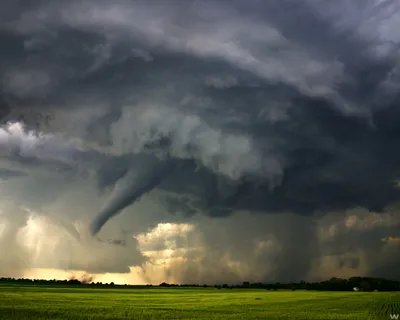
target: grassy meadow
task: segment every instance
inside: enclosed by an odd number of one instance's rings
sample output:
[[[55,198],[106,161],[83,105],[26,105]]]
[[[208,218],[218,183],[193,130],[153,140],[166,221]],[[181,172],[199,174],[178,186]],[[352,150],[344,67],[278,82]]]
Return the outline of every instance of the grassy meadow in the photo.
[[[339,320],[350,319],[390,319],[389,313],[400,314],[400,292],[327,292],[305,291],[278,291],[235,289],[193,288],[140,288],[136,289],[126,288],[104,288],[49,286],[17,285],[0,285],[0,320],[7,320],[16,319],[20,320],[27,319],[114,319],[202,319],[206,320],[213,319],[335,319]]]

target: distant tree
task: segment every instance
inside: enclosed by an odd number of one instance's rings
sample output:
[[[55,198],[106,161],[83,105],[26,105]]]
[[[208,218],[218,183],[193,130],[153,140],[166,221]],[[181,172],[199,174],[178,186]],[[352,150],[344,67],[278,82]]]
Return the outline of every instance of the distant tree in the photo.
[[[360,286],[360,290],[365,291],[371,291],[372,287],[371,289],[371,286],[369,282],[365,280],[361,281],[359,288]]]

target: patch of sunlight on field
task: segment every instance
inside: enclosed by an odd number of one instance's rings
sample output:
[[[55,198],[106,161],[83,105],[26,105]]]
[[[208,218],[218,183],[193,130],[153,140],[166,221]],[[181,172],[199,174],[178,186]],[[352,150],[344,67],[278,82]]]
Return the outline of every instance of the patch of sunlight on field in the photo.
[[[100,289],[80,287],[76,288],[59,287],[19,286],[4,285],[0,287],[0,319],[5,320],[16,319],[20,320],[27,319],[136,319],[266,319],[334,319],[340,320],[351,319],[389,319],[389,313],[399,312],[400,293],[387,293],[375,292],[367,293],[347,292],[277,291],[235,289],[231,290],[219,290],[212,288],[149,288],[127,289],[122,287],[118,289]]]

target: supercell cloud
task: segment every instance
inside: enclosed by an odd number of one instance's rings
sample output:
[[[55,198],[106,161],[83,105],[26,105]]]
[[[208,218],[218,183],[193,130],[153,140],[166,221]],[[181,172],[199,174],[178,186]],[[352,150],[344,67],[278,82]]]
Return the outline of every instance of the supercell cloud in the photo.
[[[399,215],[396,210],[400,195],[397,182],[400,178],[400,35],[400,5],[393,0],[333,1],[302,0],[260,1],[123,1],[19,1],[0,4],[0,77],[0,177],[4,182],[1,187],[14,202],[41,212],[50,212],[66,219],[83,221],[94,236],[110,224],[131,225],[135,233],[147,231],[165,221],[192,223],[202,239],[193,241],[204,250],[192,257],[187,247],[185,262],[171,262],[169,274],[180,280],[201,281],[229,274],[225,281],[239,281],[244,276],[254,279],[296,279],[357,272],[399,278],[399,260],[392,259],[400,250],[397,242],[381,240],[399,238]],[[218,259],[223,255],[241,264],[240,268]],[[110,264],[93,268],[112,272]],[[136,265],[146,260],[137,251]],[[51,188],[54,197],[37,189]],[[353,227],[362,220],[367,227]],[[371,259],[375,255],[382,257],[379,263]],[[133,262],[122,259],[122,263],[134,266]],[[296,272],[288,266],[298,264]],[[228,265],[232,273],[224,273]]]

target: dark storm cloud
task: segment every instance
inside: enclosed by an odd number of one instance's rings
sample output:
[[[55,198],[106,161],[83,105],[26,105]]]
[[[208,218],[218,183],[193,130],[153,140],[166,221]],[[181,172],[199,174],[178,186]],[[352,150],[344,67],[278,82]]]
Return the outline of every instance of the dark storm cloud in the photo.
[[[14,170],[4,169],[0,169],[0,179],[5,180],[7,180],[11,178],[16,178],[26,176],[26,173],[20,171]]]
[[[82,145],[76,159],[76,152],[49,146],[48,155],[59,164],[74,155],[72,167],[82,160],[85,171],[96,171],[98,188],[114,188],[100,213],[93,221],[91,231],[95,234],[112,217],[155,188],[165,191],[163,201],[170,212],[183,211],[187,216],[201,211],[211,216],[229,216],[234,211],[314,213],[358,207],[379,211],[389,204],[400,200],[400,194],[395,182],[400,178],[399,41],[397,33],[400,10],[394,1],[165,1],[150,4],[144,1],[19,1],[1,5],[0,39],[5,50],[0,53],[1,91],[0,116],[4,121],[23,120],[28,127],[48,134],[62,134],[72,141],[78,137]]]

